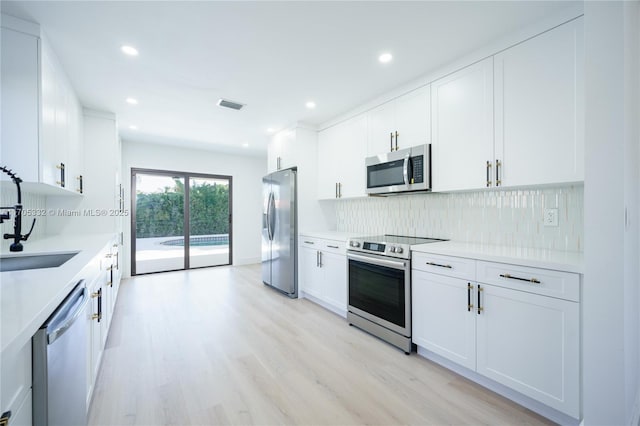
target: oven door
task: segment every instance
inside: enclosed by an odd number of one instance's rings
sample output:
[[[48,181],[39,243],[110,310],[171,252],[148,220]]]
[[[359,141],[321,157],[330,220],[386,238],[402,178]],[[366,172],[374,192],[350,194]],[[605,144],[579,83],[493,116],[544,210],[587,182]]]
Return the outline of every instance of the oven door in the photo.
[[[398,259],[381,256],[348,252],[348,310],[353,313],[402,335],[411,337],[411,315],[410,308],[411,304],[410,293],[410,260]]]

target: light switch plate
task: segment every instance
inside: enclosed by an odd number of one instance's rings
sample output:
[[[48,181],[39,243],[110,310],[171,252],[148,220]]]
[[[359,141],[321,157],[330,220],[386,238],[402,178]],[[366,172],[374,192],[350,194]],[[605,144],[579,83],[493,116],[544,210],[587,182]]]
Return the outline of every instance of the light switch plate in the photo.
[[[544,212],[544,226],[547,227],[557,227],[558,225],[558,209],[554,208],[549,208],[551,209],[545,209]]]

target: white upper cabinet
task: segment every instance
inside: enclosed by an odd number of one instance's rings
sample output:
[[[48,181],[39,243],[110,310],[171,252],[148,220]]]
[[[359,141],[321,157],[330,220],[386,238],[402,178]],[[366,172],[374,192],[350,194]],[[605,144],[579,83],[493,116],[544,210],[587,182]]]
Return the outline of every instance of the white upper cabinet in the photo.
[[[495,115],[496,159],[501,161],[500,177],[504,185],[514,186],[582,181],[584,177],[584,94],[584,60],[583,19],[579,18],[495,55]]]
[[[487,58],[432,83],[432,153],[433,191],[441,191],[486,188],[493,179],[492,165],[494,160],[493,115],[493,58]]]
[[[346,121],[319,132],[318,143],[318,198],[324,199],[362,197],[366,196],[365,189],[365,169],[364,160],[366,155],[367,139],[367,115],[361,114]]]
[[[431,85],[425,85],[404,95],[392,100],[373,109],[367,113],[368,121],[368,133],[367,156],[371,156],[396,150],[429,143],[431,139],[430,107]]]
[[[82,122],[81,107],[73,89],[47,40],[40,33],[38,26],[2,14],[2,163],[15,171],[26,184],[46,184],[31,188],[34,192],[79,193],[79,177],[82,172]]]
[[[38,145],[39,129],[39,39],[29,34],[8,29],[3,26],[1,34],[1,82],[2,124],[1,128],[2,144],[1,152],[2,164],[14,170],[25,181],[38,183],[39,177],[38,159],[39,153]],[[2,174],[2,180],[9,179],[6,175]]]
[[[268,170],[270,173],[276,171],[292,167],[297,165],[299,158],[302,153],[298,152],[300,143],[297,143],[297,128],[290,128],[280,131],[273,135],[268,145]]]

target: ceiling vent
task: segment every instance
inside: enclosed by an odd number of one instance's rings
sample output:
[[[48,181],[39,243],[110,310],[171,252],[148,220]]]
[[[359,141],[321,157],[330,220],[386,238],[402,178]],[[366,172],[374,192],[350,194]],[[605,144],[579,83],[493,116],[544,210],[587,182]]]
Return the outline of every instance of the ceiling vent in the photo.
[[[228,108],[236,110],[240,110],[246,105],[239,103],[223,99],[219,99],[218,103],[216,104],[222,107]]]

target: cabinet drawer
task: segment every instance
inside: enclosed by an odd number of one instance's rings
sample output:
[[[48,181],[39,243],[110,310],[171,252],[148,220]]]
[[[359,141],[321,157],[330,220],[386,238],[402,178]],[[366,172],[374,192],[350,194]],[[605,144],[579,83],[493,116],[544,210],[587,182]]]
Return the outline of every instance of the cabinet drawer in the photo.
[[[578,274],[552,270],[499,263],[479,261],[477,263],[477,282],[526,291],[531,293],[549,296],[572,301],[578,302],[580,294],[580,282]]]
[[[471,259],[417,252],[413,252],[412,259],[412,268],[417,270],[469,280],[475,280],[476,268],[476,261]]]
[[[320,250],[322,248],[321,244],[321,240],[312,237],[300,236],[299,239],[300,246],[303,247],[311,248],[316,250]]]
[[[322,252],[333,253],[342,255],[346,255],[346,241],[324,240],[320,241],[321,245],[320,248]]]
[[[27,394],[31,390],[32,376],[32,350],[31,339],[18,352],[15,356],[3,357],[1,374],[2,378],[1,389],[1,405],[0,409],[2,412],[10,410],[16,412]]]

